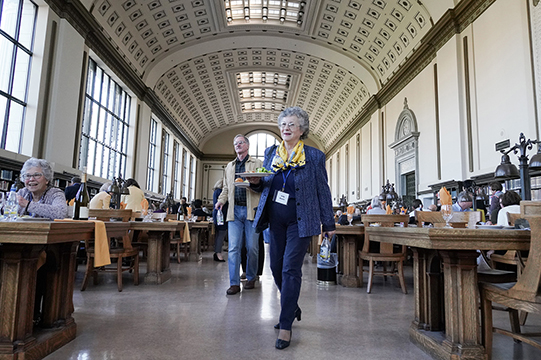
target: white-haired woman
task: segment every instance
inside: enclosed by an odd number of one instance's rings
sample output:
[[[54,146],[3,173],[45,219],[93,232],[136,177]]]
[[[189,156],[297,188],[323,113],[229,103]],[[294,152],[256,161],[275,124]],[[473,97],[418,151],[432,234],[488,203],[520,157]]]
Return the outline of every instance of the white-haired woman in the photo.
[[[335,231],[335,225],[331,193],[328,185],[324,154],[319,150],[303,144],[309,132],[309,118],[307,113],[299,107],[290,107],[281,112],[277,119],[283,142],[279,145],[266,149],[264,167],[273,172],[264,178],[247,177],[253,189],[262,193],[254,222],[260,232],[269,226],[271,236],[270,247],[271,270],[280,294],[281,310],[279,322],[275,328],[280,330],[275,346],[278,350],[290,346],[292,324],[295,318],[301,320],[301,312],[298,302],[302,280],[302,268],[304,256],[313,235],[323,233],[331,239]]]
[[[18,191],[17,195],[19,206],[18,212],[21,216],[26,214],[36,216],[34,217],[48,218],[52,220],[65,218],[67,213],[67,206],[64,191],[54,187],[51,185],[54,173],[49,162],[43,159],[29,158],[23,165],[21,172],[21,178],[26,187]]]
[[[371,204],[371,210],[370,208],[367,212],[367,214],[386,214],[386,210],[384,209],[378,196],[376,196],[372,199]]]

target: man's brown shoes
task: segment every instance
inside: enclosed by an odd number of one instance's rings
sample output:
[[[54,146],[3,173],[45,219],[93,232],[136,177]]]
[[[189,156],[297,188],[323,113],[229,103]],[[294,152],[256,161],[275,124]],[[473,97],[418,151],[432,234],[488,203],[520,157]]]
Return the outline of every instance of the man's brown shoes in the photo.
[[[249,280],[245,283],[244,288],[245,289],[254,289],[256,280],[254,278],[253,280]]]
[[[239,285],[232,285],[226,292],[227,295],[234,295],[240,292],[241,289]]]

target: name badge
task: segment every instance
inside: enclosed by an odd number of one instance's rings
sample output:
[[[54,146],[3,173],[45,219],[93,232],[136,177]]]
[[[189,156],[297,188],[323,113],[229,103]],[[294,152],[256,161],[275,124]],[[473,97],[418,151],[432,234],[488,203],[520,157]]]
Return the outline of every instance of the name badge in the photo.
[[[275,191],[274,197],[274,201],[278,203],[283,205],[287,205],[289,196],[289,194],[285,192],[281,191]]]

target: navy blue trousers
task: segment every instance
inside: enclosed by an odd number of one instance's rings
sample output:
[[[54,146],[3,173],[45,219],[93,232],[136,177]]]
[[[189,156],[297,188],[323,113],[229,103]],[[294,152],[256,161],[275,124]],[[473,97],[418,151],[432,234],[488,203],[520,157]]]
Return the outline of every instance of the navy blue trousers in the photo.
[[[299,237],[296,210],[295,199],[290,199],[287,206],[279,204],[271,201],[270,206],[269,219],[271,239],[269,243],[270,251],[270,265],[275,283],[281,293],[281,312],[279,321],[280,325],[280,329],[290,330],[295,317],[295,312],[298,306],[297,302],[299,297],[301,285],[303,260],[312,237]]]

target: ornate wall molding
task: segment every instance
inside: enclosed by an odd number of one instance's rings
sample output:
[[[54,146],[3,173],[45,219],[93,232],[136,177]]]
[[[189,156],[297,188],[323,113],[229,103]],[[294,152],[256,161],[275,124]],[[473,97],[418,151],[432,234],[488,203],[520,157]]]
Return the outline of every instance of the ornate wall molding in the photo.
[[[404,185],[401,180],[403,175],[414,171],[416,175],[416,191],[417,189],[419,169],[418,164],[418,141],[419,135],[417,121],[414,113],[409,108],[407,102],[407,98],[404,98],[404,110],[400,113],[395,130],[395,141],[388,146],[395,151],[395,184],[401,184],[398,188],[399,194],[402,194]]]
[[[454,36],[458,34],[471,24],[487,9],[497,0],[463,0],[453,9],[449,9],[421,41],[420,46],[392,77],[373,98],[368,101],[363,110],[356,119],[341,135],[340,140],[326,151],[327,157],[331,156],[351,138],[369,121],[374,113],[390,101],[423,70],[436,58],[437,51],[444,45]],[[374,110],[373,106],[377,104],[377,108]]]

